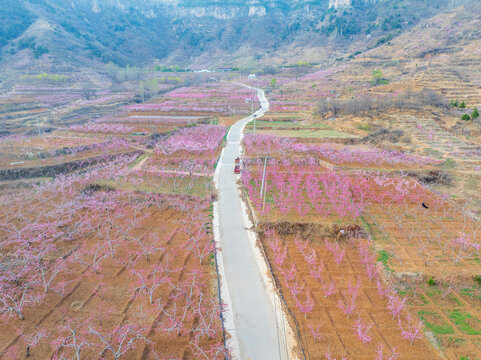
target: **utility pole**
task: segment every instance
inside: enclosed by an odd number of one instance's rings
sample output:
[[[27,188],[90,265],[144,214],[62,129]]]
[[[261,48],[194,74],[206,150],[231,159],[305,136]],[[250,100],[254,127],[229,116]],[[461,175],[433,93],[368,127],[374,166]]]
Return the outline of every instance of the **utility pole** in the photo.
[[[36,123],[38,131],[38,135],[41,136],[41,134],[38,121],[38,117],[36,117]]]
[[[268,157],[266,155],[264,163],[264,167],[262,181],[261,189],[261,193],[260,195],[263,200],[263,209],[264,211],[265,204],[265,200],[266,192],[265,187],[266,175],[266,171],[267,161]]]
[[[253,100],[251,104],[252,105],[252,109],[251,113],[255,113],[253,111],[254,102],[257,96],[257,90],[254,90],[254,95]],[[254,135],[256,132],[256,116],[254,115],[253,114],[254,118]]]
[[[263,212],[265,208],[266,196],[267,190],[266,188],[266,184],[265,186],[263,200],[263,204],[262,208]],[[267,179],[266,180],[267,182]]]

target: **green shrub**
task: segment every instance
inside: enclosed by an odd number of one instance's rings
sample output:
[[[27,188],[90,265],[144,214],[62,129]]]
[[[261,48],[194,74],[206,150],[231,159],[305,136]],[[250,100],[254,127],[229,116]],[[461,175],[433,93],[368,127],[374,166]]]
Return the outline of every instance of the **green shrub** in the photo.
[[[466,105],[464,101],[463,100],[459,106],[461,108],[466,108]]]
[[[64,75],[56,75],[52,74],[42,73],[43,74],[33,75],[28,75],[22,76],[22,79],[29,79],[38,80],[45,81],[43,80],[58,82],[62,82],[68,80],[68,77]]]
[[[376,79],[381,79],[383,78],[383,74],[381,70],[375,69],[374,71],[373,69],[372,76]]]
[[[368,132],[372,130],[372,125],[370,124],[358,124],[357,127],[357,129],[364,131],[367,131]]]
[[[473,277],[473,280],[479,284],[477,285],[481,285],[481,275],[477,275]]]
[[[427,282],[429,286],[436,286],[437,284],[435,280],[431,277]]]
[[[471,117],[473,120],[479,117],[479,113],[477,107],[474,107]]]
[[[375,69],[372,73],[373,79],[372,84],[374,85],[387,84],[389,83],[387,79],[385,79],[383,74],[381,70]]]
[[[461,117],[462,120],[467,121],[471,120],[471,117],[467,114],[463,114]]]
[[[36,44],[35,43],[35,37],[26,37],[28,38],[23,38],[18,41],[17,49],[20,51],[21,50],[29,48],[35,48]]]
[[[34,57],[37,59],[41,57],[43,55],[49,52],[48,48],[45,47],[41,45],[38,45],[33,51]]]

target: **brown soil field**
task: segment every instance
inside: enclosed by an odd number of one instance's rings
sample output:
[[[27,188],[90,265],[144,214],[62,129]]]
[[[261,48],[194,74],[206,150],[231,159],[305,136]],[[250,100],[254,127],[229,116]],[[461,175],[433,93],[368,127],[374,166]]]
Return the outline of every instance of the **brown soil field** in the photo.
[[[24,138],[14,139],[6,141],[0,142],[0,167],[20,167],[40,165],[44,165],[47,159],[36,159],[38,153],[46,153],[64,148],[70,148],[80,146],[87,146],[101,142],[101,139],[95,137],[81,136],[73,137],[63,134],[51,135],[42,137]],[[35,159],[29,161],[29,156]],[[16,162],[22,162],[18,164],[11,164]],[[53,159],[48,159],[51,163]]]
[[[366,212],[364,219],[369,225],[376,240],[377,246],[386,250],[389,255],[389,266],[397,272],[419,272],[428,276],[441,277],[448,274],[456,274],[468,277],[478,275],[481,271],[478,251],[469,245],[478,243],[477,232],[479,225],[472,219],[463,215],[459,210],[446,201],[441,200],[431,193],[426,192],[419,201],[406,202],[404,206],[384,204],[380,206],[371,206]],[[419,205],[421,200],[432,207],[426,209]],[[456,239],[468,238],[466,246]]]
[[[166,194],[181,195],[185,194],[193,196],[212,198],[215,192],[212,180],[212,176],[200,176],[193,174],[183,173],[179,174],[174,172],[141,170],[137,170],[128,177],[116,181],[110,180],[101,181],[101,183],[119,190],[136,191],[157,194]]]
[[[0,358],[9,359],[23,358],[27,347],[27,336],[46,333],[38,344],[30,348],[30,358],[39,359],[73,356],[72,348],[55,346],[53,341],[71,335],[68,327],[77,331],[78,341],[85,341],[92,344],[81,349],[82,358],[113,358],[108,351],[103,351],[97,339],[88,330],[92,328],[109,338],[113,330],[131,323],[140,329],[146,340],[138,340],[122,358],[135,359],[156,359],[159,355],[171,358],[193,359],[195,350],[192,344],[195,327],[202,327],[201,321],[210,321],[215,334],[212,338],[202,337],[200,343],[204,348],[222,341],[221,323],[218,315],[210,318],[208,314],[196,315],[189,313],[182,328],[169,330],[169,316],[181,316],[181,311],[189,298],[175,287],[189,289],[189,283],[199,282],[202,293],[195,291],[189,304],[201,301],[212,307],[217,299],[214,288],[215,270],[209,260],[199,265],[199,260],[184,246],[189,242],[183,226],[184,215],[180,209],[169,205],[167,199],[160,208],[150,206],[137,215],[139,222],[116,249],[114,256],[106,256],[97,271],[93,271],[75,259],[82,258],[86,260],[90,251],[94,251],[103,240],[91,233],[83,238],[55,242],[55,256],[63,259],[67,264],[68,271],[64,271],[55,279],[55,283],[64,285],[62,296],[50,290],[40,303],[25,310],[23,322],[17,318],[3,319],[0,323]],[[151,304],[136,283],[135,272],[153,275],[156,267],[166,267],[170,273],[170,280],[153,292],[155,302]],[[46,214],[60,205],[61,198],[52,194],[50,198],[35,200],[25,210],[24,225],[40,217],[39,210]],[[2,220],[11,219],[4,227],[15,221],[17,227],[22,225],[19,221],[5,214],[20,211],[20,207],[14,208],[2,204]],[[146,244],[151,243],[155,248],[149,256],[143,255],[134,239],[138,239]],[[127,210],[124,217],[115,226],[125,227],[125,221],[135,215]],[[87,214],[76,213],[72,217],[77,221]],[[2,257],[8,252],[8,248],[2,248]],[[131,201],[121,196],[118,201]],[[2,231],[0,237],[7,235]]]
[[[74,161],[83,160],[87,160],[92,159],[100,155],[119,154],[123,152],[129,152],[128,150],[120,151],[116,150],[112,151],[105,151],[99,152],[99,150],[90,150],[86,151],[83,151],[73,155],[45,158],[47,159],[24,160],[16,158],[14,162],[19,162],[12,164],[11,161],[13,159],[7,159],[3,158],[4,161],[0,161],[0,166],[8,168],[25,168],[42,166],[46,166],[66,163]]]
[[[280,290],[292,315],[293,327],[300,331],[301,344],[309,359],[325,359],[326,352],[331,351],[333,358],[340,358],[344,356],[349,359],[373,359],[377,354],[378,346],[383,345],[386,350],[385,354],[393,349],[400,354],[399,359],[411,359],[415,358],[430,359],[438,359],[438,354],[425,339],[418,342],[411,346],[407,340],[402,339],[396,321],[386,310],[387,300],[382,298],[378,295],[376,285],[370,282],[363,269],[355,243],[344,243],[340,246],[345,252],[345,257],[340,267],[336,264],[332,255],[323,243],[319,241],[309,241],[309,249],[315,251],[324,281],[336,283],[335,293],[326,297],[320,282],[311,274],[312,267],[306,261],[295,244],[295,236],[281,236],[281,244],[287,248],[286,264],[295,264],[297,271],[297,279],[304,288],[309,288],[315,304],[312,312],[305,316],[299,310],[295,300],[291,294],[287,281],[275,263],[275,256],[266,239],[262,238],[262,244],[272,270],[280,286]],[[356,315],[349,318],[345,315],[338,305],[339,301],[345,301],[349,282],[354,284],[359,280],[361,284],[358,293]],[[356,336],[353,326],[358,316],[371,325],[371,333],[372,340],[364,345]]]

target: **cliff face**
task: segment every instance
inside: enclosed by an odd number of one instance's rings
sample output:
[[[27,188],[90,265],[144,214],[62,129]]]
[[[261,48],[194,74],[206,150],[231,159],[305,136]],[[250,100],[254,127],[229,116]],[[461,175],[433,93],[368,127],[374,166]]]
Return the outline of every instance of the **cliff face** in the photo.
[[[350,7],[351,5],[351,0],[329,0],[329,8],[336,8],[334,9]]]
[[[217,0],[206,1],[192,0],[70,0],[71,7],[82,7],[96,13],[100,13],[114,9],[124,12],[129,12],[132,8],[142,13],[148,17],[157,17],[161,12],[174,16],[191,17],[196,18],[211,17],[220,20],[227,20],[238,17],[262,17],[266,16],[268,12],[284,11],[288,12],[296,8],[301,4],[311,2],[307,0],[263,0],[265,1],[253,0],[242,1],[232,0],[223,1]],[[317,3],[317,7],[326,7],[329,0],[322,0]]]

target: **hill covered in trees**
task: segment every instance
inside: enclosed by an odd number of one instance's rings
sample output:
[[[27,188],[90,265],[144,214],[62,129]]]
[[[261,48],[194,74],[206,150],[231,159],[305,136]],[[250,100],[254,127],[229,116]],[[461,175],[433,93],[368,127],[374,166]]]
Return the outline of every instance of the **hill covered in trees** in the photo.
[[[328,48],[335,50],[343,50],[350,47],[374,47],[391,39],[429,17],[450,7],[469,1],[383,0],[354,0],[349,2],[264,0],[253,1],[155,0],[134,1],[130,0],[79,0],[67,2],[58,0],[6,0],[0,6],[1,25],[0,45],[3,59],[19,60],[19,53],[39,58],[47,53],[59,60],[63,60],[69,63],[81,63],[87,61],[113,62],[121,66],[147,64],[157,59],[165,63],[174,63],[186,67],[195,64],[199,67],[240,63],[248,58],[270,61],[279,54],[283,55],[279,62],[289,63],[297,60],[322,61],[323,51],[308,55],[307,49]]]

